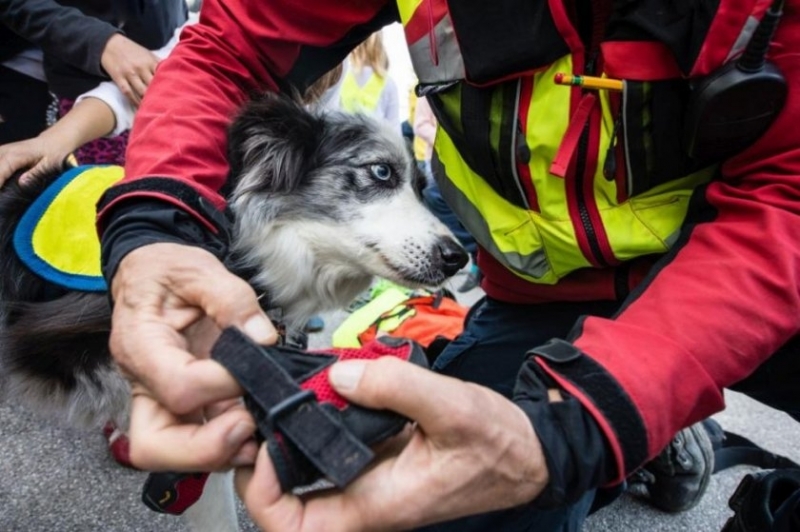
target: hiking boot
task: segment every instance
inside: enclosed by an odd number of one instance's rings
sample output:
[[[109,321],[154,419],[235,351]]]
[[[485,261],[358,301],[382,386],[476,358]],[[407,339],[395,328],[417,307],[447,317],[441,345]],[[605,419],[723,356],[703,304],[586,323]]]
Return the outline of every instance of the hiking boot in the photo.
[[[458,293],[463,293],[468,292],[480,286],[482,275],[479,269],[473,267],[467,275],[465,281],[456,289]]]
[[[663,511],[672,513],[683,512],[693,507],[699,502],[706,490],[714,468],[714,454],[711,439],[703,424],[699,422],[678,432],[673,439],[659,455],[645,465],[628,479],[630,493],[636,497],[642,498]]]

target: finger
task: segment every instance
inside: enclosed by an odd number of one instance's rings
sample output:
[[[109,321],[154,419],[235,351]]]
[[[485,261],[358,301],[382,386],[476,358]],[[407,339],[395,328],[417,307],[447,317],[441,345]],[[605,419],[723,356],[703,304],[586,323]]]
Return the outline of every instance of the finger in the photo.
[[[439,431],[452,425],[450,421],[459,413],[469,409],[472,402],[472,394],[465,393],[465,387],[470,385],[459,380],[441,375],[394,357],[383,357],[374,361],[350,361],[340,362],[331,367],[329,378],[332,385],[340,394],[357,403],[371,408],[392,410],[418,422],[423,429],[434,427]]]
[[[258,453],[255,468],[241,468],[236,470],[234,480],[236,490],[254,521],[266,532],[276,531],[285,532],[298,532],[302,531],[303,511],[303,505],[301,500],[292,494],[283,494],[274,469],[266,451],[266,446],[262,445]]]
[[[44,159],[42,159],[32,168],[21,175],[19,180],[20,184],[24,186],[29,184],[36,179],[58,169],[58,165]]]
[[[242,279],[230,273],[222,264],[215,260],[215,271],[212,275],[193,276],[185,286],[186,296],[207,313],[214,321],[220,329],[233,326],[243,331],[258,343],[266,345],[273,344],[278,340],[277,331],[260,306],[256,295],[252,287]],[[214,283],[208,283],[208,279],[214,278]]]
[[[247,410],[240,399],[230,399],[221,401],[208,405],[204,409],[204,418],[210,420],[232,410],[237,409]]]
[[[12,176],[17,171],[30,166],[36,162],[36,158],[28,155],[21,155],[18,153],[10,152],[0,153],[0,182],[4,182]]]
[[[254,439],[245,443],[236,454],[231,457],[229,463],[230,467],[237,467],[251,465],[255,462],[258,446]],[[210,420],[233,410],[247,411],[240,399],[233,399],[212,404],[206,407],[204,411],[204,419]]]
[[[132,90],[135,93],[137,105],[141,103],[142,98],[143,98],[147,88],[147,84],[143,81],[139,75],[132,75],[128,80]]]
[[[139,468],[154,471],[166,470],[185,471],[213,471],[226,468],[231,460],[252,437],[256,427],[251,418],[243,410],[230,410],[203,424],[184,423],[165,409],[151,397],[141,393],[135,395],[131,407],[131,418],[129,435],[131,448],[131,461]]]
[[[138,97],[137,95],[131,86],[127,78],[121,78],[116,82],[119,89],[123,94],[134,106],[138,107],[139,103]]]
[[[156,68],[158,65],[158,61],[153,63],[151,67],[143,71],[140,75],[140,78],[147,88],[152,81]]]

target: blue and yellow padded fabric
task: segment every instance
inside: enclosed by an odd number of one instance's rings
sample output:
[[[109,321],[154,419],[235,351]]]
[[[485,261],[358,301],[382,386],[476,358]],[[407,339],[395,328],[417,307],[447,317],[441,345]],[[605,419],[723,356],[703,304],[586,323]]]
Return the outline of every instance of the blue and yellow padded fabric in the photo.
[[[83,291],[106,291],[106,285],[101,272],[100,245],[95,225],[95,205],[106,189],[123,178],[123,168],[119,166],[103,165],[79,166],[68,170],[52,183],[31,205],[22,217],[14,234],[15,251],[23,263],[34,272],[48,281],[68,289]]]

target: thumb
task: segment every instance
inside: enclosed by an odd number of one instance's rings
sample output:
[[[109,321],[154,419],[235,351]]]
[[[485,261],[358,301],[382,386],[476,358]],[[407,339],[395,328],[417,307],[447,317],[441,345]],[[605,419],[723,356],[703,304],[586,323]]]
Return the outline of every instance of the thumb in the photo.
[[[436,427],[447,420],[450,409],[454,404],[460,404],[460,399],[464,394],[464,383],[455,379],[437,374],[432,371],[394,357],[383,357],[377,360],[371,361],[360,360],[340,362],[333,365],[329,373],[329,381],[336,391],[349,400],[366,407],[391,410],[418,422],[423,427]]]

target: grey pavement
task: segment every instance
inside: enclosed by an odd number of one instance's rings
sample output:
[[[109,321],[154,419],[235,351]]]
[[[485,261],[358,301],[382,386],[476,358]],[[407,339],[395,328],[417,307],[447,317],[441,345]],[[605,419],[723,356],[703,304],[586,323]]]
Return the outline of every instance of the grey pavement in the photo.
[[[139,493],[146,474],[121,468],[110,459],[101,433],[80,432],[33,416],[15,405],[6,403],[0,406],[0,532],[77,532],[92,531],[129,532],[184,531],[185,527],[179,518],[154,514],[139,502]],[[752,468],[738,467],[714,476],[705,497],[695,509],[678,515],[664,514],[626,496],[589,518],[584,531],[718,531],[731,513],[727,506],[727,500],[744,474]],[[800,425],[784,414],[770,409],[738,394],[728,393],[727,409],[716,417],[726,429],[746,436],[769,449],[800,461]],[[311,336],[314,346],[329,346],[331,331],[344,315],[340,312],[326,315],[327,327],[323,333]],[[476,290],[460,300],[469,305],[480,296],[480,290]],[[255,530],[241,509],[240,521],[244,530]],[[451,283],[454,288],[463,280],[458,276]]]

